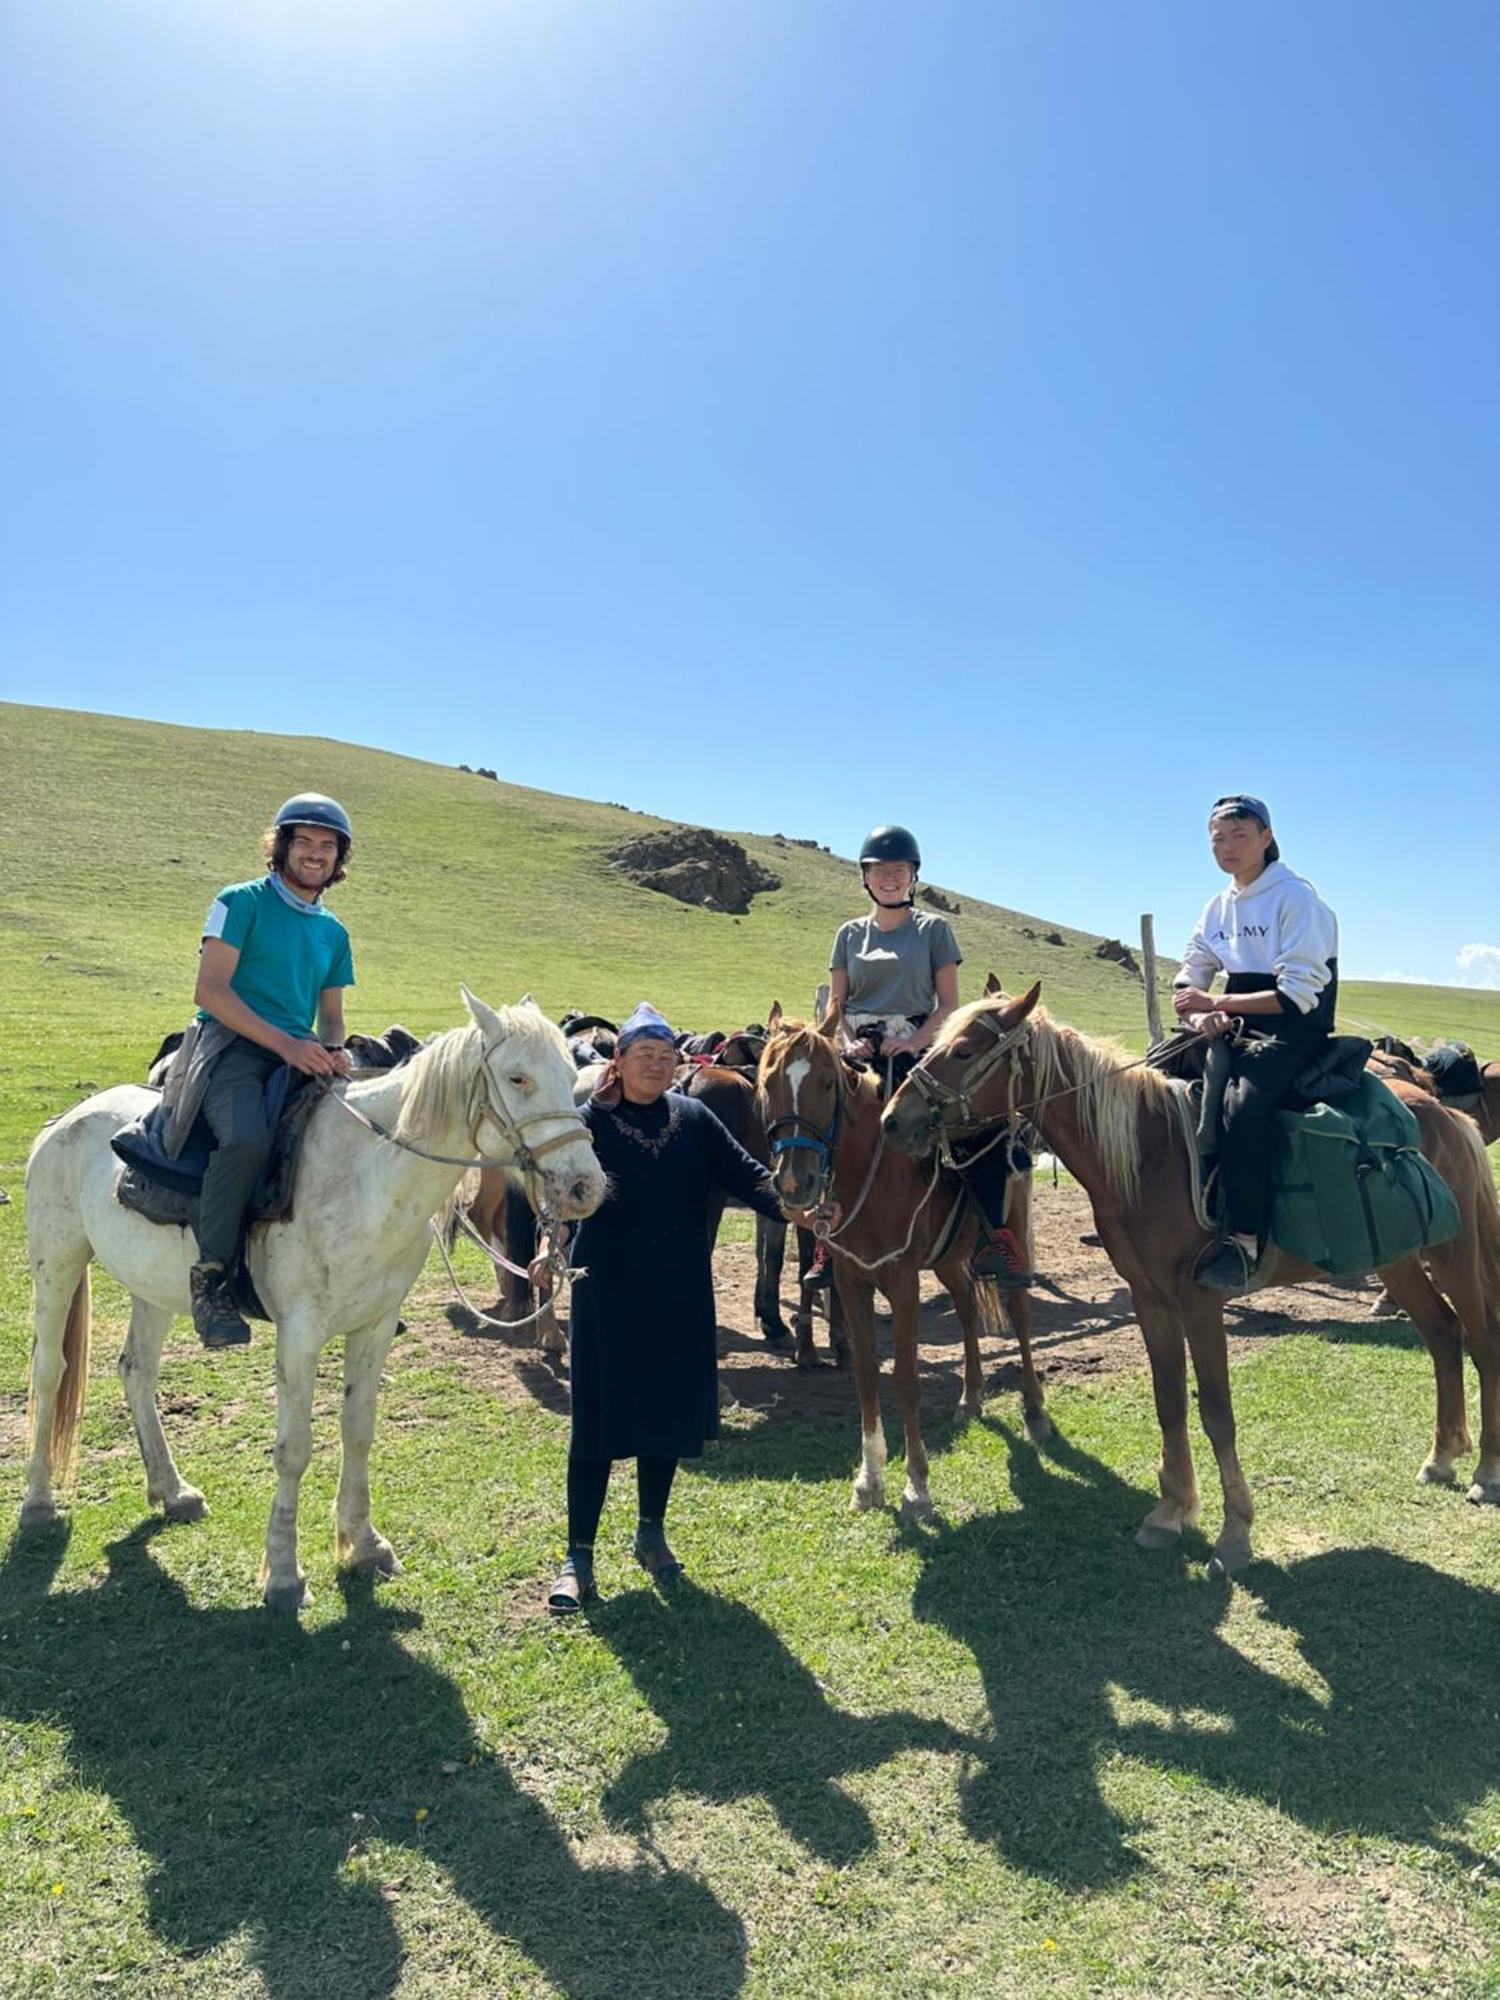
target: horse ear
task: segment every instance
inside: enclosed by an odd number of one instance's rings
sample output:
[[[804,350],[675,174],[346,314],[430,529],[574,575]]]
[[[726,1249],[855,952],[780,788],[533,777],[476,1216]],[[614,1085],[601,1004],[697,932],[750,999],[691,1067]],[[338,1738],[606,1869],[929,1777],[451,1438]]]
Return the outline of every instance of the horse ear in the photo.
[[[779,1032],[784,1017],[779,999],[773,1001],[767,1017],[766,1025],[768,1034],[774,1035]]]
[[[1037,980],[1021,999],[1009,1001],[1001,1011],[1000,1018],[1007,1028],[1017,1025],[1028,1017],[1036,1005],[1041,991],[1041,981]]]
[[[497,1013],[469,990],[466,985],[461,984],[461,994],[472,1021],[484,1032],[496,1034],[502,1029]]]
[[[819,1034],[830,1041],[836,1041],[843,1016],[842,1004],[837,1001],[831,1001],[827,1010],[818,1025]]]
[[[1003,992],[1002,984],[998,976],[994,971],[990,971],[987,975],[983,990],[984,997],[988,998]]]

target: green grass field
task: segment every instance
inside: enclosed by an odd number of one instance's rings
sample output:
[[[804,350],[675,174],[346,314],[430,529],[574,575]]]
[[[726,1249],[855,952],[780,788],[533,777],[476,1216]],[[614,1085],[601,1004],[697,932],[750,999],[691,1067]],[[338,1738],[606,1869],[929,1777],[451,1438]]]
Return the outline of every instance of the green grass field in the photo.
[[[297,1626],[259,1611],[253,1586],[270,1498],[271,1347],[207,1360],[180,1324],[164,1372],[165,1421],[186,1474],[210,1495],[211,1519],[171,1530],[147,1519],[137,1451],[109,1364],[124,1328],[118,1289],[97,1284],[95,1365],[70,1530],[0,1544],[0,1995],[226,1996],[717,1995],[1500,1995],[1500,1522],[1412,1481],[1431,1429],[1430,1368],[1404,1321],[1260,1343],[1236,1365],[1241,1447],[1259,1508],[1258,1561],[1233,1589],[1208,1577],[1206,1538],[1154,1559],[1130,1540],[1153,1495],[1156,1430],[1145,1368],[1050,1393],[1061,1441],[1040,1453],[1020,1436],[1008,1396],[966,1428],[928,1411],[937,1526],[847,1512],[856,1423],[744,1415],[681,1486],[673,1516],[692,1580],[665,1600],[631,1573],[624,1483],[604,1522],[603,1607],[589,1626],[556,1628],[535,1613],[560,1535],[566,1420],[491,1392],[423,1342],[443,1295],[429,1275],[393,1356],[375,1452],[377,1516],[407,1571],[376,1594],[333,1573],[337,1353],[325,1355],[302,1533],[316,1603]],[[0,895],[6,1030],[0,1097],[0,1443],[14,1521],[28,1336],[20,1163],[40,1121],[95,1085],[138,1074],[161,1032],[186,1016],[198,922],[215,887],[252,872],[257,820],[308,781],[345,796],[363,831],[357,872],[340,895],[360,957],[357,1025],[432,1028],[458,1019],[457,985],[613,1012],[646,993],[693,1025],[725,1024],[810,997],[833,926],[854,907],[844,863],[745,837],[786,882],[740,923],[678,908],[605,874],[598,852],[647,820],[349,747],[0,707],[0,814],[13,862]],[[1023,939],[1051,922],[973,905],[957,884],[968,993],[992,962],[1013,986],[1040,970],[1054,1014],[1142,1041],[1141,990],[1064,926],[1061,949]],[[1351,985],[1345,1012],[1414,1035],[1455,1032],[1500,1053],[1500,998],[1441,989]],[[1210,1452],[1199,1445],[1210,1532],[1218,1525]]]

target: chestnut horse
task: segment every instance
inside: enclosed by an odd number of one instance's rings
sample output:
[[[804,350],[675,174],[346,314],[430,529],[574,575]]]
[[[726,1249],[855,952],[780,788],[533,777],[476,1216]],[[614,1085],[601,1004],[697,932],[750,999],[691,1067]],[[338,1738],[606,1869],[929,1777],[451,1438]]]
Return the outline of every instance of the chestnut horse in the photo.
[[[1398,1078],[1442,1102],[1451,1110],[1460,1110],[1472,1115],[1486,1148],[1500,1139],[1500,1062],[1488,1062],[1478,1065],[1480,1090],[1477,1096],[1455,1096],[1443,1093],[1438,1080],[1415,1053],[1403,1043],[1393,1047],[1375,1048],[1367,1066],[1388,1083]]]
[[[907,1460],[902,1511],[913,1518],[929,1518],[928,1461],[920,1430],[917,1370],[921,1271],[933,1268],[953,1298],[963,1332],[965,1365],[962,1411],[977,1415],[984,1397],[978,1333],[999,1328],[992,1287],[975,1281],[968,1268],[977,1228],[973,1214],[954,1215],[964,1198],[960,1182],[950,1174],[920,1171],[900,1150],[885,1145],[881,1129],[882,1091],[875,1073],[843,1057],[838,1042],[840,1011],[836,1006],[818,1027],[783,1018],[777,1002],[759,1072],[760,1106],[771,1141],[777,1191],[786,1206],[813,1209],[835,1199],[843,1213],[829,1234],[835,1281],[850,1330],[863,1436],[862,1466],[853,1487],[853,1504],[861,1510],[884,1505],[886,1446],[881,1416],[873,1301],[877,1289],[891,1306],[894,1325],[894,1389],[904,1423]],[[1030,1295],[1019,1291],[1006,1296],[1007,1313],[1021,1349],[1023,1414],[1033,1437],[1050,1435],[1042,1388],[1030,1354]],[[1009,1224],[1022,1242],[1029,1241],[1030,1175],[1017,1173],[1009,1184]]]
[[[1161,1432],[1160,1499],[1135,1538],[1145,1548],[1170,1547],[1199,1514],[1199,1498],[1188,1435],[1185,1343],[1193,1358],[1203,1422],[1217,1456],[1225,1510],[1214,1562],[1228,1574],[1251,1560],[1252,1501],[1238,1460],[1221,1296],[1192,1282],[1194,1263],[1208,1240],[1191,1207],[1188,1158],[1160,1073],[1127,1061],[1118,1049],[1051,1022],[1038,1006],[1039,982],[1022,999],[988,998],[956,1012],[885,1112],[884,1127],[895,1144],[916,1159],[926,1158],[940,1133],[966,1131],[1021,1113],[1088,1192],[1104,1249],[1128,1286],[1147,1347]],[[1456,1239],[1382,1268],[1380,1276],[1422,1333],[1436,1369],[1437,1411],[1434,1446],[1419,1475],[1424,1482],[1453,1484],[1458,1460],[1469,1452],[1461,1346],[1466,1342],[1480,1376],[1481,1450],[1468,1498],[1500,1504],[1500,1207],[1474,1122],[1400,1082],[1394,1088],[1417,1117],[1423,1153],[1453,1190],[1462,1222]],[[1322,1278],[1318,1268],[1273,1253],[1256,1288]]]

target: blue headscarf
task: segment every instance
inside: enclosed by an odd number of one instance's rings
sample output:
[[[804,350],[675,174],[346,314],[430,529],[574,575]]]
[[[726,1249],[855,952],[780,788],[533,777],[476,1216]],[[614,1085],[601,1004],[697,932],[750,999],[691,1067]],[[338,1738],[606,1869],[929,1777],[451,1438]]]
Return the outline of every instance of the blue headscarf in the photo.
[[[616,1045],[616,1054],[623,1053],[633,1042],[647,1038],[663,1040],[669,1044],[675,1044],[675,1034],[669,1023],[651,1004],[643,1000],[620,1028]]]

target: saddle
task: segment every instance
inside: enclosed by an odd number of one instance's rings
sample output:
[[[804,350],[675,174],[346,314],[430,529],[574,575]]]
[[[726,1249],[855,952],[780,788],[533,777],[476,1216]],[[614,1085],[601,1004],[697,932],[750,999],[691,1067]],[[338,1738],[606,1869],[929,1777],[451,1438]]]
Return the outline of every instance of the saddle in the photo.
[[[155,1224],[195,1229],[202,1179],[214,1141],[201,1115],[177,1159],[168,1159],[156,1133],[163,1111],[159,1104],[114,1136],[112,1149],[125,1165],[115,1188],[119,1204]],[[245,1249],[251,1229],[293,1219],[295,1182],[307,1125],[323,1094],[312,1077],[282,1069],[269,1080],[266,1093],[267,1109],[274,1119],[272,1148],[246,1211],[245,1229],[230,1282],[238,1304],[253,1318],[268,1319],[245,1264]],[[381,1070],[400,1066],[423,1044],[401,1025],[394,1025],[381,1037],[350,1035],[347,1046],[357,1059],[356,1070]],[[152,1062],[150,1088],[160,1090],[167,1066],[162,1057],[175,1053],[164,1045]]]

